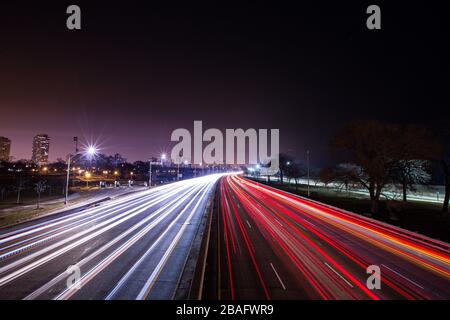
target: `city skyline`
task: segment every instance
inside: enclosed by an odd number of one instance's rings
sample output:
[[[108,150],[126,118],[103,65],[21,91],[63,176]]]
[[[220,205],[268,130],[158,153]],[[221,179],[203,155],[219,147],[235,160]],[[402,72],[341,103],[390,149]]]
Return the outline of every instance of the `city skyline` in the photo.
[[[18,19],[0,19],[0,36],[8,50],[1,52],[0,97],[0,134],[13,140],[12,155],[19,159],[30,157],[29,138],[43,131],[52,137],[51,161],[72,151],[72,136],[98,138],[102,141],[107,153],[120,152],[133,161],[170,149],[170,133],[177,128],[189,128],[194,120],[202,120],[208,128],[280,128],[280,150],[305,158],[306,149],[320,165],[327,163],[329,138],[350,121],[369,118],[398,123],[418,123],[433,126],[442,119],[446,109],[444,81],[434,81],[447,76],[441,67],[448,57],[448,45],[439,40],[445,37],[443,29],[436,28],[445,18],[439,14],[419,27],[405,22],[405,8],[388,4],[382,19],[390,31],[371,32],[365,27],[366,9],[363,5],[337,4],[323,7],[303,4],[298,9],[288,5],[273,9],[261,6],[243,6],[237,12],[230,6],[217,11],[207,6],[199,8],[188,6],[175,8],[149,4],[138,10],[133,7],[100,6],[95,4],[83,4],[84,22],[81,31],[68,31],[65,27],[65,4],[30,6],[25,7],[7,3],[4,11]],[[213,19],[204,14],[209,10],[216,12]],[[415,14],[414,8],[409,8],[411,15]],[[273,16],[269,22],[263,16]]]
[[[448,100],[448,76],[450,51],[448,11],[436,4],[345,2],[275,2],[185,1],[181,3],[133,0],[117,4],[101,1],[36,1],[29,3],[2,1],[0,9],[0,300],[158,300],[139,305],[152,312],[163,308],[163,317],[224,318],[228,315],[263,319],[281,316],[292,305],[289,315],[320,315],[324,310],[343,305],[344,314],[365,315],[353,307],[379,308],[357,300],[450,300],[450,122]],[[306,303],[312,310],[303,310],[303,300],[346,300],[342,303]],[[116,303],[108,302],[100,308],[114,310]],[[405,310],[419,304],[400,305]],[[62,304],[55,302],[45,313]]]

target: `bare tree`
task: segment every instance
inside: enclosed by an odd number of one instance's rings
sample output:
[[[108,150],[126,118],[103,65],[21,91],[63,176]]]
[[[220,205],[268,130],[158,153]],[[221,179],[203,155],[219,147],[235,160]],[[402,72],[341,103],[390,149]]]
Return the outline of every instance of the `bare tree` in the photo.
[[[45,191],[46,189],[46,181],[42,180],[35,183],[35,190],[38,195],[37,204],[37,209],[40,209],[40,203],[41,193]]]
[[[338,189],[344,189],[347,193],[349,190],[349,184],[360,184],[360,180],[366,179],[362,170],[359,166],[351,163],[342,163],[330,168],[329,167],[328,177],[323,177],[324,173],[322,173],[322,179],[328,179],[328,183],[334,183],[338,185]]]
[[[407,189],[414,189],[414,184],[423,184],[428,183],[431,179],[431,168],[429,160],[433,160],[438,152],[439,147],[430,130],[423,126],[410,125],[401,127],[401,131],[398,140],[401,160],[398,162],[397,167],[394,171],[393,176],[395,182],[402,183],[403,201],[407,202]]]
[[[415,184],[426,184],[431,180],[431,176],[430,171],[431,169],[429,161],[425,160],[403,160],[399,162],[399,168],[394,173],[394,181],[398,181],[402,186],[403,201],[406,202],[407,200],[407,190],[415,190]]]
[[[439,150],[438,155],[436,158],[442,170],[444,178],[445,192],[443,206],[441,211],[445,214],[449,213],[450,188],[450,121],[447,120],[440,124],[436,130],[436,140],[439,145]]]
[[[282,153],[279,156],[279,168],[280,180],[281,184],[283,184],[286,171],[289,170],[289,165],[294,162],[294,158],[292,156]]]
[[[285,171],[285,175],[290,179],[294,179],[295,183],[295,188],[297,192],[298,189],[298,180],[302,177],[306,175],[306,171],[301,164],[293,161],[286,166]]]
[[[389,181],[392,175],[392,171],[396,168],[401,159],[401,155],[397,138],[400,133],[400,128],[394,125],[387,124],[383,124],[373,121],[366,122],[356,122],[350,125],[346,128],[333,139],[332,145],[336,150],[344,152],[354,166],[346,172],[349,178],[356,181],[368,191],[371,199],[371,212],[377,215],[380,196],[383,189]]]
[[[16,204],[20,204],[20,200],[21,192],[23,188],[23,180],[22,176],[19,176],[17,180],[16,185],[17,195]]]
[[[436,144],[431,134],[426,128],[418,126],[400,126],[372,121],[354,123],[336,136],[332,143],[335,148],[344,152],[354,166],[346,174],[368,190],[372,204],[371,211],[375,215],[378,211],[378,204],[383,189],[389,183],[394,181],[395,177],[401,176],[405,185],[405,189],[415,181],[420,182],[428,181],[425,168],[426,160],[432,159],[436,151]]]

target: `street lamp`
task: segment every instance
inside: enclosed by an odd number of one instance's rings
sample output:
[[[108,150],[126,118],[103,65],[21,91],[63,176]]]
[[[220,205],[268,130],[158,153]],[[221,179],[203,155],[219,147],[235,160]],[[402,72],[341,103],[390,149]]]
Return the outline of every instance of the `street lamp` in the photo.
[[[73,155],[73,156],[69,154],[68,156],[67,165],[66,187],[65,190],[65,202],[64,202],[67,206],[68,202],[69,182],[70,178],[70,170],[71,160],[76,157],[82,154],[84,154],[90,157],[94,157],[97,153],[97,149],[95,146],[91,145],[89,146],[88,146],[86,150],[82,152],[78,152]],[[86,173],[87,177],[88,173]],[[90,172],[89,175],[90,177]]]
[[[88,183],[90,178],[91,178],[91,173],[90,172],[86,172],[85,174],[86,182],[86,187],[88,187]]]

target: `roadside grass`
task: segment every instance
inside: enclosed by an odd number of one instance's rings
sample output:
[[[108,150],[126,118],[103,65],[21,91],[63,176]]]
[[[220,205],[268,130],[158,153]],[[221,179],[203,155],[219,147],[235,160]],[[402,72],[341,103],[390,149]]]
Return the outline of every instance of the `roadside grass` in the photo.
[[[34,207],[21,210],[15,211],[5,214],[0,214],[0,228],[27,221],[28,220],[50,212],[50,211],[55,210],[64,206],[62,202],[60,203],[46,205],[38,209]]]
[[[23,192],[23,193],[20,198],[20,202],[18,205],[16,202],[17,198],[17,194],[12,194],[3,200],[0,201],[0,210],[3,209],[13,208],[14,207],[28,205],[35,205],[37,201],[37,194],[34,192]],[[49,195],[45,193],[41,195],[41,202],[56,200],[62,197],[64,195],[59,194],[55,194]]]
[[[450,216],[442,214],[441,209],[442,205],[436,203],[412,201],[403,202],[403,201],[386,200],[384,199],[380,201],[379,210],[379,214],[372,216],[370,213],[371,204],[370,199],[366,196],[339,190],[323,187],[310,186],[310,199],[314,200],[349,211],[366,216],[415,232],[450,243]],[[307,185],[298,185],[297,191],[294,185],[271,181],[269,185],[273,187],[306,197],[307,197]],[[268,181],[254,180],[266,185]]]
[[[20,205],[10,202],[0,203],[0,228],[6,227],[15,224],[26,221],[30,219],[50,213],[53,211],[64,208],[64,199],[60,194],[59,196],[45,197],[41,198],[40,210],[36,208],[36,197],[32,198],[24,198]],[[79,190],[79,197],[70,201],[70,205],[75,205],[85,200],[91,196],[89,190]],[[45,201],[58,200],[50,203],[45,203]],[[16,206],[18,210],[11,210]],[[1,209],[8,209],[2,212]],[[29,206],[28,208],[24,208],[24,206]]]

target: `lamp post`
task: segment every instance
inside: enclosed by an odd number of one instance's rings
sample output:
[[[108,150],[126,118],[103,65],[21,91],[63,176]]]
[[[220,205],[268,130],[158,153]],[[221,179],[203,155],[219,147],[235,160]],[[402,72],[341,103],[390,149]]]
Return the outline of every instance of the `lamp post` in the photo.
[[[90,146],[83,152],[77,152],[76,154],[72,156],[69,154],[67,162],[67,173],[66,180],[65,197],[65,201],[64,202],[66,206],[68,203],[69,184],[70,176],[70,167],[72,159],[84,153],[90,156],[94,156],[97,152],[97,148],[96,150],[95,146]]]
[[[89,187],[88,182],[89,184],[89,178],[91,177],[91,173],[90,172],[86,172],[85,174],[86,180],[86,187],[88,188]]]

